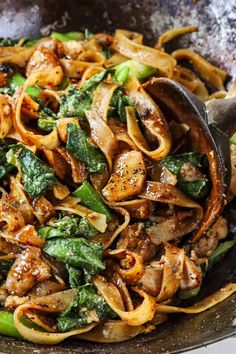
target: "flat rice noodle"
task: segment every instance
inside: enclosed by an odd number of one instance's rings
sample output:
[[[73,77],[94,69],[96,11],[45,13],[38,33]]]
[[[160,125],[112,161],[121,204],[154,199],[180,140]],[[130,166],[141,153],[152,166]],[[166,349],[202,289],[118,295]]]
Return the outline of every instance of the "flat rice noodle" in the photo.
[[[142,87],[137,79],[133,77],[129,78],[126,86],[127,94],[130,98],[138,112],[140,119],[142,123],[145,127],[157,140],[159,144],[158,148],[154,150],[150,150],[146,141],[140,129],[135,116],[134,110],[130,107],[126,107],[127,125],[127,130],[130,137],[133,141],[136,146],[143,152],[152,159],[157,160],[161,159],[167,156],[170,151],[172,141],[171,136],[168,125],[162,113],[157,105],[145,91]]]
[[[172,313],[178,313],[195,314],[200,313],[207,310],[216,305],[222,302],[236,292],[236,285],[235,283],[231,283],[226,285],[222,288],[217,291],[213,294],[205,298],[199,302],[192,306],[184,308],[160,304],[157,305],[157,312]]]
[[[168,77],[172,77],[174,68],[176,64],[176,60],[170,55],[155,48],[145,46],[141,44],[136,41],[129,39],[129,38],[132,33],[133,32],[129,32],[120,30],[116,30],[114,37],[113,49],[117,51],[128,58],[133,59],[139,62],[156,68],[161,71],[164,75]]]
[[[24,85],[24,87],[37,85],[44,88],[51,89],[56,89],[58,85],[62,82],[64,75],[63,71],[61,66],[58,65],[49,71],[33,72],[28,77]]]
[[[24,98],[22,105],[22,113],[30,119],[38,119],[39,117],[39,105],[36,101],[35,102],[31,96],[25,93]]]
[[[25,221],[24,218],[18,209],[14,206],[8,202],[3,199],[3,200],[0,201],[0,223],[3,223],[3,230],[7,232],[12,232],[16,231],[25,225]]]
[[[127,311],[131,311],[134,310],[132,299],[127,288],[126,284],[123,280],[121,276],[116,272],[114,272],[111,278],[112,283],[117,287],[120,293],[124,304]],[[107,265],[110,266],[110,265],[111,264]]]
[[[116,258],[122,260],[125,264],[128,263],[132,265],[128,268],[122,268],[118,265],[116,266],[116,270],[123,280],[128,284],[135,284],[139,281],[142,276],[144,272],[144,266],[142,257],[136,253],[129,250],[121,249],[116,249],[114,250],[108,250],[107,253],[111,258]]]
[[[224,90],[224,82],[226,78],[227,74],[227,72],[217,67],[210,63],[205,59],[198,54],[190,50],[186,49],[178,49],[172,53],[172,55],[177,61],[182,60],[188,60],[198,71],[200,75],[203,79],[207,81],[219,90]]]
[[[143,296],[143,301],[137,308],[132,311],[124,311],[124,307],[121,306],[122,302],[120,293],[114,284],[108,282],[104,277],[97,275],[93,277],[93,282],[97,289],[99,293],[103,296],[105,300],[108,304],[118,315],[121,319],[129,325],[134,326],[139,326],[147,322],[147,321],[151,321],[154,316],[157,307],[154,298],[146,293],[142,290],[138,288],[133,288],[134,291],[138,293],[142,298]]]
[[[52,313],[56,311],[46,308],[45,306],[41,306],[33,304],[25,304],[20,306],[15,310],[14,315],[14,324],[19,333],[26,339],[32,343],[48,345],[52,345],[57,344],[69,337],[83,333],[91,330],[96,324],[93,324],[63,333],[47,333],[35,330],[35,329],[27,327],[26,325],[21,322],[21,319],[24,314],[31,310],[35,310]]]
[[[197,27],[193,26],[185,26],[181,27],[171,28],[171,29],[164,32],[158,39],[158,41],[155,47],[159,49],[161,49],[165,43],[166,43],[181,35],[188,34],[186,33],[191,33],[197,31]]]
[[[59,144],[59,140],[56,127],[52,131],[52,132],[47,135],[40,135],[36,134],[29,130],[25,128],[21,118],[21,108],[23,103],[24,97],[24,92],[27,86],[25,84],[24,87],[20,90],[19,90],[17,94],[14,98],[14,108],[13,121],[14,127],[21,137],[23,141],[29,145],[34,145],[40,148],[43,146],[47,148],[48,149],[52,149],[56,148]],[[31,77],[29,77],[28,81]]]
[[[164,265],[162,282],[161,289],[157,297],[157,301],[160,302],[172,298],[177,291],[182,277],[184,260],[184,250],[176,247],[166,242],[164,245],[165,247],[165,254],[162,258],[162,261],[164,261]]]
[[[202,208],[199,204],[192,200],[188,197],[182,192],[174,186],[170,184],[153,181],[147,181],[142,192],[139,196],[142,198],[162,203],[172,204],[178,206],[187,208],[191,208],[202,209]]]
[[[121,320],[109,320],[104,323],[100,324],[90,331],[76,336],[80,339],[88,340],[88,341],[100,343],[111,343],[122,342],[130,339],[140,334],[146,333],[151,331],[155,329],[155,327],[150,325],[130,326],[125,322]]]
[[[104,214],[95,212],[83,206],[78,204],[79,200],[75,198],[71,197],[67,197],[59,204],[54,207],[55,210],[58,210],[70,212],[70,213],[78,215],[82,217],[86,217],[92,226],[93,226],[99,231],[103,234],[106,230],[107,226],[106,217]]]
[[[1,47],[0,50],[0,64],[5,63],[12,63],[18,65],[22,67],[25,67],[27,62],[35,51],[35,48],[33,47],[29,48],[13,47]]]
[[[40,223],[40,224],[44,224],[48,219],[54,215],[54,208],[52,204],[43,196],[41,196],[41,197],[37,199],[32,201],[32,204],[33,212],[36,217]]]
[[[202,217],[202,210],[198,209],[192,209],[194,210],[179,212],[163,221],[160,222],[145,229],[153,244],[160,245],[161,243],[173,240],[183,236],[195,230],[199,223]]]
[[[117,212],[123,215],[124,219],[123,223],[113,232],[111,234],[103,243],[103,248],[106,249],[110,246],[121,232],[129,225],[130,221],[130,215],[128,211],[125,208],[116,206],[115,205],[110,203],[106,203],[109,207],[113,209]]]
[[[96,62],[94,63],[81,61],[79,60],[65,59],[61,59],[60,62],[61,66],[62,65],[65,75],[69,77],[74,79],[78,79],[82,77],[82,76],[86,70],[87,69],[91,67],[100,67],[100,64],[96,64]]]
[[[24,218],[25,224],[33,224],[33,209],[28,198],[27,199],[23,185],[21,184],[19,176],[14,177],[10,175],[10,192],[8,196],[7,197],[7,201],[10,203],[16,203],[18,212],[21,213],[22,217]],[[18,202],[21,201],[20,203]]]
[[[100,117],[106,122],[107,120],[107,116],[109,108],[110,108],[109,105],[114,92],[119,86],[119,84],[117,83],[113,83],[101,82],[97,87],[94,94],[93,101],[92,109],[97,111]]]
[[[112,131],[102,117],[104,116],[104,114],[100,115],[102,113],[95,110],[92,109],[91,111],[85,111],[87,119],[89,123],[91,130],[91,136],[94,141],[100,149],[104,154],[108,162],[109,168],[111,172],[112,169],[112,159],[115,152],[117,148],[117,142],[115,136]]]
[[[9,97],[5,95],[1,94],[0,95],[0,139],[4,139],[8,134],[10,131],[12,127],[12,110]]]
[[[122,207],[126,209],[129,213],[131,217],[133,217],[141,219],[149,219],[150,215],[150,203],[148,200],[144,199],[134,199],[132,200],[124,201],[113,203],[113,205],[115,205],[118,207]]]
[[[56,198],[60,200],[62,200],[66,198],[66,197],[70,195],[70,191],[67,186],[62,184],[59,182],[58,181],[56,185],[53,189],[53,193],[55,197]]]
[[[199,122],[198,114],[193,107],[186,110],[186,105],[182,103],[186,100],[186,95],[181,90],[177,91],[171,84],[166,82],[166,79],[159,78],[148,81],[144,86],[145,88],[151,95],[159,100],[169,108],[175,115],[177,122],[190,126],[190,130],[188,133],[188,142],[192,151],[197,151],[207,155],[209,163],[209,173],[211,181],[211,191],[205,205],[205,211],[201,223],[195,233],[193,239],[194,241],[198,240],[201,236],[207,232],[216,221],[225,205],[227,201],[227,195],[228,190],[227,186],[230,182],[230,174],[226,174],[225,167],[225,161],[230,158],[226,154],[226,149],[223,153],[212,137],[211,133],[208,129],[207,125]]]
[[[128,60],[129,59],[125,56],[119,53],[115,53],[115,54],[110,57],[110,58],[105,61],[105,67],[107,68],[111,68],[115,66]]]

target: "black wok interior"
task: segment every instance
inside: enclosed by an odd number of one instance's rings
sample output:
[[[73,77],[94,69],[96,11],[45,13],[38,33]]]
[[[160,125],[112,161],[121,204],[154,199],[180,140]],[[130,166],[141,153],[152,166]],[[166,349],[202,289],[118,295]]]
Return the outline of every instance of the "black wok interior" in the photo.
[[[231,76],[236,75],[236,25],[235,21],[236,5],[235,0],[197,0],[181,0],[177,1],[167,0],[66,0],[39,0],[35,1],[25,0],[1,0],[0,5],[0,37],[9,37],[18,38],[24,36],[36,37],[49,34],[53,30],[64,32],[68,30],[83,30],[87,28],[94,32],[103,31],[111,32],[118,28],[130,29],[143,33],[147,43],[154,43],[158,34],[171,27],[185,25],[195,25],[199,27],[199,33],[188,35],[168,45],[167,49],[171,50],[182,47],[191,47],[216,64],[227,70]],[[204,313],[193,316],[172,316],[169,321],[161,326],[149,335],[141,336],[127,342],[112,344],[100,344],[70,340],[54,347],[45,347],[5,337],[0,337],[0,353],[34,353],[42,354],[77,353],[81,352],[85,354],[96,353],[131,353],[176,353],[226,337],[235,333],[236,317],[236,295]],[[215,291],[227,282],[236,281],[236,247],[234,247],[223,261],[217,264],[205,279],[203,288],[198,298],[201,298]],[[230,238],[236,237],[236,203],[232,202],[225,212],[230,223]]]

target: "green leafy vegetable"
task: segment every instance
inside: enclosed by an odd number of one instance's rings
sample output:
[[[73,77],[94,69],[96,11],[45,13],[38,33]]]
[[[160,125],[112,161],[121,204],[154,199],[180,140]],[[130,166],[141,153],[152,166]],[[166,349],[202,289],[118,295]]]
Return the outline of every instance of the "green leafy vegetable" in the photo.
[[[68,140],[67,138],[66,148],[74,157],[85,163],[89,171],[89,172],[93,172],[102,173],[105,169],[107,165],[106,160],[103,154],[100,150],[89,143],[88,138],[88,134],[80,128],[80,127],[73,123],[69,123],[67,126]]]
[[[5,177],[7,176],[9,172],[11,172],[14,167],[14,166],[7,161],[7,156],[6,156],[10,148],[10,147],[4,140],[0,140],[0,179]]]
[[[51,37],[57,39],[61,41],[65,41],[74,40],[80,41],[84,39],[84,34],[81,32],[68,32],[66,33],[52,32]]]
[[[133,76],[140,80],[146,79],[148,77],[155,74],[156,73],[156,69],[152,67],[145,64],[140,63],[134,60],[128,60],[115,66],[113,69],[115,69],[115,76],[117,80],[117,81],[121,81],[118,78],[121,72],[125,69],[127,70],[128,68],[128,72],[127,76],[128,78],[128,75]],[[126,78],[126,80],[124,82],[128,79]]]
[[[5,94],[11,96],[13,95],[15,91],[8,87],[0,87],[0,92],[1,94]]]
[[[79,198],[80,198],[80,203],[85,206],[99,213],[105,214],[109,222],[112,218],[112,215],[110,211],[106,205],[103,202],[97,191],[94,189],[88,181],[84,181],[82,185],[72,193],[72,196]]]
[[[176,186],[182,191],[187,194],[191,196],[193,198],[198,199],[203,198],[208,194],[209,190],[209,181],[206,179],[197,179],[199,180],[187,181],[179,181]]]
[[[9,79],[8,84],[9,88],[13,90],[14,91],[18,90],[21,86],[23,86],[26,80],[19,72],[17,72]]]
[[[0,47],[7,46],[15,46],[18,42],[18,40],[14,40],[10,38],[2,38],[1,36],[0,41]]]
[[[179,174],[182,167],[186,162],[190,162],[193,166],[200,168],[205,168],[207,163],[206,158],[206,156],[198,152],[189,152],[187,153],[180,154],[173,156],[169,156],[162,160],[162,162],[166,168],[168,168],[173,174],[177,176]]]
[[[90,238],[96,235],[97,235],[98,231],[89,223],[87,218],[85,217],[81,218],[66,216],[64,216],[64,217],[58,220],[52,225],[43,227],[38,230],[39,236],[44,239],[47,239],[57,237],[69,237],[80,236],[86,238]]]
[[[236,145],[236,133],[234,133],[230,139],[230,143]]]
[[[119,71],[116,75],[116,80],[122,84],[123,84],[127,81],[129,74],[130,69],[127,67],[123,67],[125,68],[121,68],[123,69]]]
[[[71,288],[76,288],[81,285],[83,277],[83,274],[81,269],[73,267],[69,265],[66,265],[67,270],[69,275],[69,283]]]
[[[167,157],[162,160],[163,165],[172,173],[177,176],[177,181],[178,181],[176,186],[185,193],[189,195],[193,198],[198,199],[206,197],[209,191],[209,181],[206,177],[188,180],[183,178],[181,175],[181,170],[185,163],[189,163],[193,166],[201,170],[205,170],[207,166],[207,161],[206,156],[198,152],[188,152],[190,153],[185,153]]]
[[[54,170],[52,169],[43,162],[35,155],[29,150],[25,148],[21,147],[21,149],[17,155],[17,159],[20,165],[22,173],[22,179],[24,187],[26,191],[32,199],[38,198],[43,195],[49,190],[55,186],[57,182]],[[20,148],[20,146],[17,147]]]
[[[132,104],[129,97],[122,93],[121,89],[117,88],[119,89],[116,89],[112,97],[110,104],[110,108],[108,114],[109,117],[119,116],[121,121],[125,123],[126,122],[126,118],[125,107],[128,106],[132,106]]]
[[[92,103],[93,93],[96,88],[100,82],[104,79],[107,74],[107,71],[103,71],[102,73],[96,74],[89,79],[83,86],[80,90],[73,86],[70,87],[67,95],[61,95],[61,101],[62,101],[59,112],[59,117],[73,117],[78,116],[85,119],[86,118],[85,111],[90,109]]]
[[[90,242],[83,238],[59,238],[55,239],[51,239],[47,240],[44,248],[44,252],[58,260],[67,264],[74,267],[80,267],[88,273],[92,275],[96,274],[100,271],[105,269],[105,265],[102,261],[103,254],[102,245],[98,243],[94,243]]]
[[[214,264],[220,261],[231,248],[236,244],[236,240],[229,240],[231,241],[227,241],[220,243],[211,256],[209,257],[208,262],[208,266],[207,270],[211,269]]]
[[[71,304],[58,318],[57,322],[58,328],[60,332],[64,332],[69,330],[73,328],[83,326],[90,323],[94,320],[99,321],[105,320],[107,318],[116,318],[117,316],[110,308],[106,303],[103,297],[97,294],[96,290],[92,284],[86,284],[77,288],[78,294],[78,300]]]

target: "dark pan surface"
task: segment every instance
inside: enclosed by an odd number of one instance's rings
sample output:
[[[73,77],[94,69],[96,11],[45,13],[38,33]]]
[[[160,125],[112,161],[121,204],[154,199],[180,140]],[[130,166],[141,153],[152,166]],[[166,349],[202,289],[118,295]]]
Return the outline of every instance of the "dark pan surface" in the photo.
[[[119,0],[66,0],[39,0],[35,1],[25,0],[0,0],[0,37],[14,37],[27,36],[36,37],[42,34],[46,35],[55,29],[60,31],[89,29],[93,31],[112,31],[116,28],[124,28],[138,31],[144,33],[147,42],[154,43],[158,34],[171,27],[185,25],[195,25],[199,27],[199,32],[178,40],[169,45],[169,50],[182,47],[189,47],[196,50],[216,64],[227,69],[231,76],[236,76],[236,0],[180,0],[176,1],[170,0]],[[70,354],[82,352],[85,354],[96,353],[108,354],[113,353],[121,354],[125,353],[146,354],[176,353],[232,335],[236,332],[236,294],[217,306],[201,314],[193,316],[171,316],[169,322],[161,326],[153,333],[122,343],[105,345],[74,341],[67,341],[60,345],[49,348],[35,345],[5,337],[0,337],[0,352],[15,354],[21,353],[54,354],[66,353]],[[210,275],[206,277],[203,288],[199,296],[201,298],[215,291],[227,282],[236,281],[236,247],[227,254],[225,259],[214,267]],[[230,222],[230,237],[236,236],[236,202],[228,207],[226,213]]]

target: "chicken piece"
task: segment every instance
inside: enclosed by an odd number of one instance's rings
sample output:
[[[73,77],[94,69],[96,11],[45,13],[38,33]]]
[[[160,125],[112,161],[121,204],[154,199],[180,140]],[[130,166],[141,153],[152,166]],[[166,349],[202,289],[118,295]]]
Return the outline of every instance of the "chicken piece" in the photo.
[[[122,231],[121,236],[117,244],[117,248],[122,248],[127,249],[133,251],[138,254],[142,257],[144,262],[148,261],[154,257],[156,253],[156,247],[150,240],[149,236],[146,234],[145,229],[142,223],[136,223],[127,227]]]
[[[26,294],[31,297],[30,298],[34,297],[38,298],[39,297],[50,295],[55,293],[58,292],[62,291],[66,289],[66,285],[63,283],[59,283],[55,281],[49,280],[38,283]]]
[[[29,302],[29,296],[19,297],[20,296],[9,295],[6,299],[4,307],[11,311],[12,311],[19,306],[28,302]]]
[[[15,295],[22,296],[30,289],[35,285],[40,282],[49,279],[51,275],[50,271],[50,267],[41,259],[41,252],[39,248],[33,247],[28,246],[16,259],[14,263],[8,273],[6,281],[6,288],[10,295]]]
[[[45,223],[55,212],[53,205],[44,197],[42,195],[39,199],[33,200],[32,204],[33,210],[34,215],[35,215],[41,224]]]
[[[45,241],[39,238],[38,234],[34,226],[32,225],[26,225],[18,231],[12,235],[12,239],[11,237],[12,242],[16,242],[22,244],[33,246],[41,248],[45,245]]]
[[[42,147],[45,156],[49,164],[55,171],[58,177],[62,179],[62,180],[65,179],[69,166],[67,162],[65,160],[61,155],[61,154],[55,151],[50,150],[43,147],[43,149]]]
[[[157,261],[153,261],[153,262],[146,266],[144,273],[138,284],[142,289],[151,295],[156,296],[157,296],[160,291],[162,283],[163,273],[163,264],[161,264]]]
[[[145,181],[146,175],[146,169],[145,164],[142,153],[138,151],[133,150],[124,152],[117,156],[115,160],[113,171],[108,183],[102,191],[104,197],[109,201],[114,202],[123,200],[127,200],[128,198],[141,192]]]
[[[5,284],[3,284],[2,286],[1,284],[0,291],[0,306],[4,306],[5,304],[5,302],[8,296],[9,295]]]
[[[219,240],[223,239],[227,236],[228,232],[227,220],[221,216],[213,226],[209,232],[198,241],[194,244],[193,249],[196,253],[198,257],[208,257],[213,253],[217,246],[219,242]]]
[[[68,59],[79,59],[79,55],[84,51],[82,44],[78,41],[74,40],[68,40],[70,41],[61,42],[61,41],[58,43],[57,50],[59,57],[65,57]]]
[[[53,70],[55,68],[60,65],[58,60],[53,51],[45,47],[41,47],[41,48],[36,50],[28,62],[26,69],[26,76],[28,77],[30,74],[38,72],[49,72]]]
[[[231,192],[235,197],[236,195],[236,145],[231,144],[230,148],[231,152],[231,170],[232,168],[231,184],[230,188]]]
[[[189,162],[185,162],[181,168],[180,172],[179,176],[180,174],[181,179],[185,180],[186,181],[193,181],[195,180],[204,178],[204,176],[198,168],[193,165]]]
[[[181,279],[179,288],[183,291],[192,289],[196,288],[200,286],[202,281],[202,274],[201,270],[199,266],[195,265],[195,263],[187,257],[185,256],[184,260],[183,269],[182,279]]]
[[[2,139],[7,136],[11,129],[12,125],[12,110],[10,102],[10,100],[6,95],[0,94],[0,139]]]

